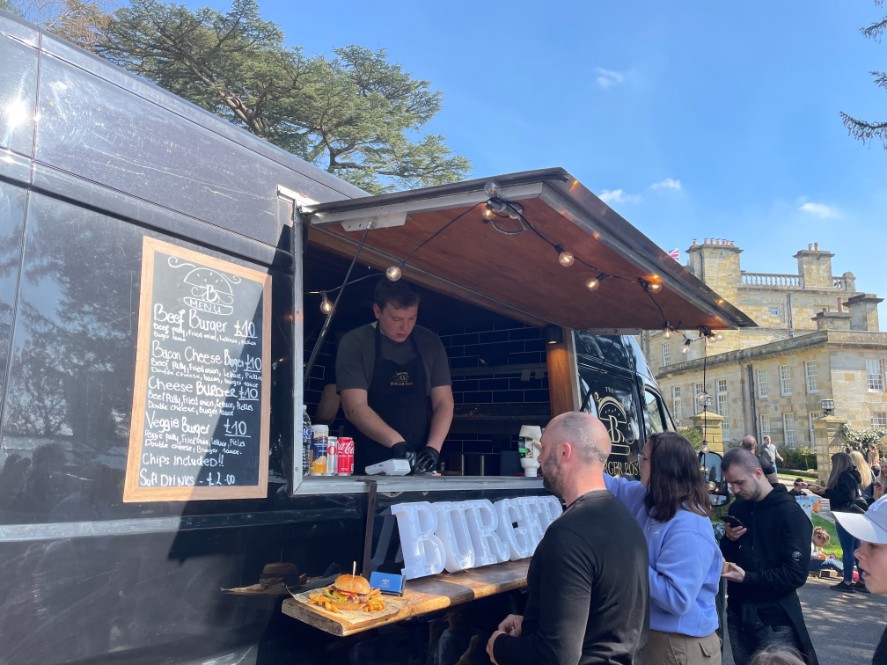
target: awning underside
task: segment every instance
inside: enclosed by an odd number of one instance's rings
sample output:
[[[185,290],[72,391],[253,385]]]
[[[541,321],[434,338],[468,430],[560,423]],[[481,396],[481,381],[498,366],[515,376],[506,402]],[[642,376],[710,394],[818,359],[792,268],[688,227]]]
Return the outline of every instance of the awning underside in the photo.
[[[499,177],[503,199],[521,204],[529,228],[514,236],[497,231],[482,215],[487,198],[481,181],[375,197],[325,204],[312,211],[308,240],[344,256],[354,256],[365,230],[344,231],[342,220],[356,224],[394,209],[407,212],[405,225],[370,229],[358,261],[381,270],[405,260],[403,279],[458,298],[531,325],[554,324],[571,328],[621,332],[660,329],[667,324],[679,329],[720,329],[754,325],[749,318],[723,300],[562,170]],[[503,232],[519,231],[519,223],[507,216],[493,219]],[[576,256],[572,267],[560,265],[556,244]],[[639,280],[662,284],[662,290],[652,295]],[[589,291],[585,282],[604,274],[597,290]],[[532,175],[540,185],[537,189],[525,186]],[[509,198],[510,191],[524,198]]]

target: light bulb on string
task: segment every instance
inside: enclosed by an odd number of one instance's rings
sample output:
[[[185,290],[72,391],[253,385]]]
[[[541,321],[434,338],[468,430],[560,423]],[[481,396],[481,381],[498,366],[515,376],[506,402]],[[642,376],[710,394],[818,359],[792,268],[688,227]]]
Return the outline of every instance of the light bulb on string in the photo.
[[[558,244],[555,248],[558,253],[558,262],[564,267],[569,267],[573,265],[575,261],[575,258],[573,254]]]
[[[322,297],[320,307],[321,312],[328,315],[333,311],[334,307],[333,303],[328,299],[326,292],[322,292]]]
[[[482,210],[482,216],[486,219],[491,219],[495,216],[495,212],[492,207],[488,202]]]
[[[649,292],[655,294],[659,293],[662,289],[662,284],[658,282],[652,282],[648,284],[648,288]]]
[[[587,279],[585,283],[586,288],[590,291],[595,291],[599,288],[600,284],[600,279],[597,277]]]
[[[715,337],[717,341],[723,341],[725,338],[725,336],[723,332],[718,332]]]
[[[667,322],[663,332],[665,339],[670,339],[671,335],[671,327]]]
[[[682,347],[681,352],[686,355],[689,351],[689,349],[691,342],[692,341],[688,339],[688,341],[687,339]]]
[[[391,265],[386,270],[386,276],[389,281],[395,282],[402,278],[402,269],[400,265]]]

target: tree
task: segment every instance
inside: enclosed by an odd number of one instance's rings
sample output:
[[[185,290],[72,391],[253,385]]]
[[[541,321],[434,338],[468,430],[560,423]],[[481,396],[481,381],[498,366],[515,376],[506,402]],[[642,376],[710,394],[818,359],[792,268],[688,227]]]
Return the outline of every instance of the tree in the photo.
[[[872,122],[860,120],[842,112],[840,115],[845,126],[853,137],[865,143],[870,140],[879,140],[887,150],[887,121],[877,122]],[[887,15],[878,21],[862,29],[862,34],[867,37],[879,40],[887,27]],[[887,73],[879,71],[871,71],[876,86],[887,89]],[[875,0],[876,4],[882,5],[884,0]]]
[[[111,0],[99,0],[95,2],[80,0],[0,0],[0,8],[17,14],[29,21],[39,25],[50,32],[87,50],[93,50],[101,38],[102,34],[110,19]]]
[[[333,57],[307,57],[300,48],[286,48],[283,34],[276,24],[261,20],[256,0],[236,0],[227,14],[206,8],[191,12],[187,7],[150,0],[133,0],[132,4],[116,11],[104,31],[104,38],[95,48],[97,53],[123,67],[151,79],[172,92],[369,191],[377,192],[450,182],[464,177],[471,165],[464,157],[453,156],[440,135],[423,135],[420,130],[441,108],[441,94],[431,90],[428,81],[416,80],[386,59],[385,50],[373,51],[357,46],[335,49]]]

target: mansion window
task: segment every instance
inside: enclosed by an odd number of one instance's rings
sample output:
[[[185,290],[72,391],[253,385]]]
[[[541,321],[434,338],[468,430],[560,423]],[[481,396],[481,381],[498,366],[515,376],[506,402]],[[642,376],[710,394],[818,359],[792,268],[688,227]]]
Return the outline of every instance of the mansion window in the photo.
[[[873,428],[887,428],[887,412],[873,412],[871,418],[871,424]]]
[[[757,389],[758,397],[765,398],[768,396],[768,381],[769,383],[768,371],[764,369],[759,369],[757,372]]]
[[[805,362],[805,376],[807,393],[814,393],[818,392],[818,387],[817,364],[814,362]]]
[[[793,414],[783,414],[783,419],[784,441],[786,447],[793,449],[795,446],[795,419]]]
[[[876,359],[866,359],[866,367],[868,390],[880,392],[884,392],[884,361]]]
[[[725,435],[729,428],[728,419],[728,403],[727,380],[723,379],[717,380],[717,413],[722,416],[723,416],[722,429]]]
[[[759,418],[760,420],[760,437],[762,441],[764,436],[770,436],[771,432],[770,418],[769,415],[761,414]]]
[[[779,368],[780,392],[782,396],[788,396],[792,394],[792,384],[790,366],[786,365],[781,365]]]
[[[672,386],[672,415],[676,423],[680,423],[682,419],[681,387],[677,386]]]
[[[662,345],[662,366],[667,367],[670,363],[670,344],[666,343]]]
[[[704,387],[702,383],[695,383],[694,385],[693,398],[694,406],[693,408],[694,414],[698,414],[704,410],[704,401],[700,397],[704,392]]]

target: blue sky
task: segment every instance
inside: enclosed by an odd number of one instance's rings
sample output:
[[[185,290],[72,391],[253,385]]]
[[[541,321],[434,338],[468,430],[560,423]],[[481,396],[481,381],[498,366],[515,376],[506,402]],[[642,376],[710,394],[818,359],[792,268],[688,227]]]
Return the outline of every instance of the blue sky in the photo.
[[[797,273],[793,254],[814,242],[833,253],[833,274],[855,273],[858,289],[887,298],[887,152],[878,144],[863,144],[849,137],[839,118],[840,110],[867,120],[887,120],[887,92],[873,85],[870,70],[887,69],[887,44],[864,38],[859,30],[887,12],[870,0],[749,0],[739,3],[690,0],[669,2],[598,0],[566,2],[465,2],[429,3],[400,1],[296,3],[282,0],[260,0],[261,15],[284,29],[289,45],[301,45],[309,54],[328,54],[336,47],[352,44],[386,50],[391,60],[444,94],[443,109],[427,129],[445,135],[450,148],[473,161],[473,178],[561,165],[664,249],[686,249],[694,239],[725,238],[743,248],[742,268],[751,272]],[[188,1],[188,5],[228,9],[230,3]],[[887,330],[887,307],[881,306],[881,329]]]

